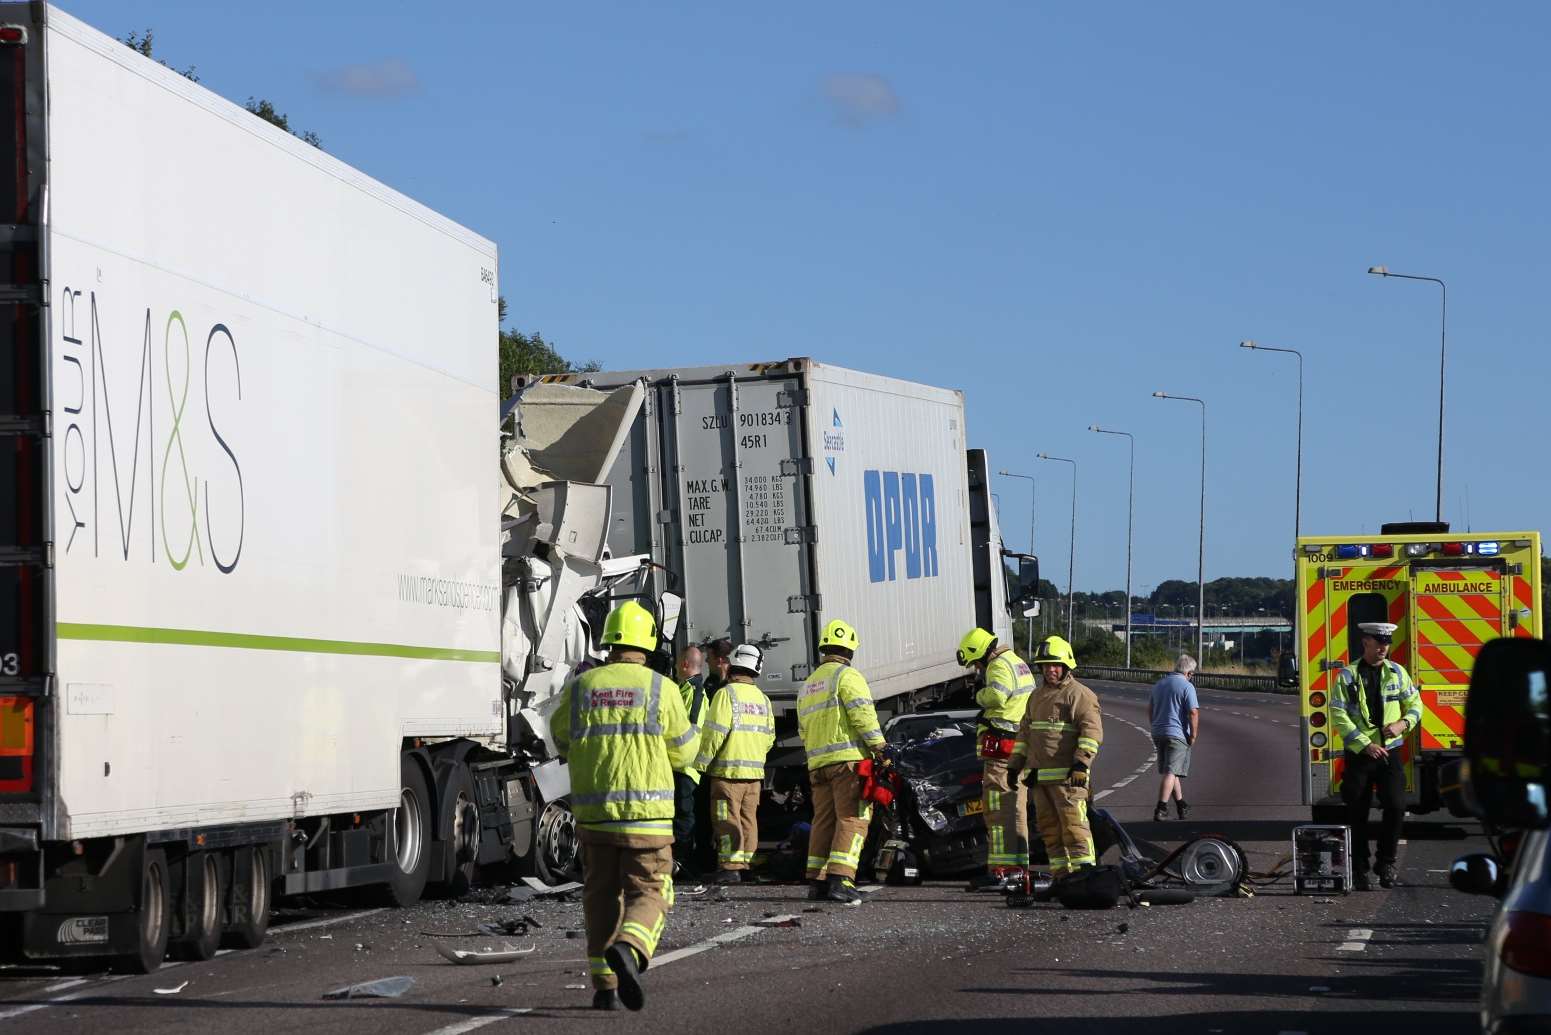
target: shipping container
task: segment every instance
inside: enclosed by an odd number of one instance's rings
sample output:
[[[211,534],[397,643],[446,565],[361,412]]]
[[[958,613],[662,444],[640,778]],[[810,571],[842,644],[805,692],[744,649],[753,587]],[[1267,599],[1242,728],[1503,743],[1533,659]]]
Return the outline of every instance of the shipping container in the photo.
[[[840,617],[856,627],[861,640],[856,662],[880,700],[956,685],[966,675],[953,656],[964,631],[986,621],[1004,638],[1009,636],[1006,595],[1001,548],[980,455],[972,492],[962,392],[794,358],[739,366],[603,372],[548,377],[524,394],[525,408],[583,405],[568,385],[608,389],[639,382],[647,388],[645,403],[607,480],[613,490],[609,546],[617,554],[643,553],[678,576],[686,603],[680,631],[685,643],[721,639],[760,644],[768,654],[761,685],[779,705],[790,702],[817,659],[817,637],[827,621]]]

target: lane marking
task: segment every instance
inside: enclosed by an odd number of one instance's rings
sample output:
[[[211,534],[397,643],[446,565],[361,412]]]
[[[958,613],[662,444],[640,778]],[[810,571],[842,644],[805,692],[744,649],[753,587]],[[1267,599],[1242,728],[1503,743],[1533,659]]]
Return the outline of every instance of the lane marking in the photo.
[[[498,1008],[486,1015],[475,1017],[434,1030],[427,1035],[460,1035],[502,1020],[531,1013],[533,1008],[521,1007]]]
[[[82,978],[73,982],[63,982],[51,988],[56,989],[90,983],[89,987],[64,995],[53,997],[47,1000],[0,1012],[0,1020],[15,1018],[49,1007],[73,1001],[94,993],[103,985],[125,980],[132,975],[118,975],[104,978],[98,981]]]
[[[1364,952],[1373,934],[1373,929],[1365,929],[1357,928],[1348,930],[1346,936],[1347,940],[1337,946],[1335,951],[1342,952]]]
[[[1134,782],[1138,775],[1134,774],[1114,783],[1111,790],[1117,790],[1125,787]]]
[[[1111,794],[1114,793],[1113,789],[1107,789],[1097,793],[1093,798],[1094,801],[1098,801]]]
[[[288,933],[317,929],[335,925],[385,912],[387,907],[382,907],[296,924],[290,924],[279,927],[271,927],[268,933],[272,936],[276,936]]]

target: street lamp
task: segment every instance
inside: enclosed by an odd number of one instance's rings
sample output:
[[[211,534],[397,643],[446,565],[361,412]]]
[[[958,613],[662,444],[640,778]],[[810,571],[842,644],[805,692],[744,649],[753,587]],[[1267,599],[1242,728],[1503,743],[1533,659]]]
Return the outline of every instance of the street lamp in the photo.
[[[1126,647],[1125,667],[1130,669],[1132,659],[1131,593],[1132,583],[1132,550],[1134,519],[1134,436],[1127,432],[1105,429],[1095,424],[1088,429],[1092,432],[1126,437],[1129,443],[1130,459],[1128,490],[1128,516],[1125,611],[1126,631],[1125,639]]]
[[[1072,459],[1059,457],[1040,452],[1037,457],[1043,460],[1070,463],[1072,467],[1072,505],[1069,559],[1067,613],[1067,639],[1070,644],[1073,637],[1073,576],[1074,572],[1077,492],[1077,462]]]
[[[1030,518],[1029,551],[1031,556],[1035,554],[1034,542],[1035,532],[1035,480],[1033,476],[1015,473],[1004,470],[999,470],[998,474],[1004,477],[1029,480],[1031,489],[1031,507]],[[1026,627],[1029,649],[1032,649],[1033,641],[1033,616],[1026,616]],[[1037,583],[1034,589],[1037,596],[1039,591]]]
[[[1261,345],[1252,340],[1247,340],[1240,343],[1240,347],[1246,349],[1291,354],[1297,357],[1298,366],[1297,420],[1295,494],[1295,541],[1301,534],[1301,438],[1303,379],[1303,358],[1301,352],[1294,349]]]
[[[1439,402],[1435,520],[1441,523],[1441,510],[1444,428],[1444,381],[1446,350],[1446,285],[1442,279],[1429,276],[1390,273],[1384,265],[1369,267],[1367,273],[1383,277],[1432,282],[1440,285],[1441,295]]]
[[[1204,610],[1204,538],[1205,516],[1206,440],[1206,403],[1201,398],[1172,395],[1156,390],[1152,397],[1169,400],[1193,402],[1201,406],[1201,482],[1198,557],[1197,649],[1197,662],[1204,665],[1204,629],[1201,616]]]

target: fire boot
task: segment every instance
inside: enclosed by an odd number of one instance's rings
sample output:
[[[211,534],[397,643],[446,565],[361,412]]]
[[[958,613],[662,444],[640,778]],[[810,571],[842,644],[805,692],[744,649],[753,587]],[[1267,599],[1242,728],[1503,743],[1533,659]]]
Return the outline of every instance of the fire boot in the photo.
[[[826,891],[828,900],[847,906],[857,906],[861,904],[863,897],[850,879],[834,875],[830,875],[827,879]]]

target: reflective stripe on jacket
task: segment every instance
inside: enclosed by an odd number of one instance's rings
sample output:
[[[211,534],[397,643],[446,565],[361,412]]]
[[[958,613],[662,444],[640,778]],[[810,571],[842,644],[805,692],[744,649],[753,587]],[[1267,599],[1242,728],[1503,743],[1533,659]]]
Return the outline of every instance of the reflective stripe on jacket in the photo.
[[[976,703],[982,710],[981,722],[983,726],[1003,732],[1010,736],[1016,735],[1026,710],[1030,694],[1037,684],[1031,668],[1009,649],[992,658],[986,667],[985,684],[976,695]]]
[[[1034,768],[1038,782],[1064,782],[1075,761],[1091,767],[1103,739],[1102,724],[1098,699],[1092,690],[1068,675],[1056,686],[1042,684],[1029,695],[1028,704],[1013,751],[1012,768]]]
[[[797,704],[799,731],[806,751],[808,768],[812,770],[834,763],[856,761],[868,756],[871,748],[881,748],[884,744],[868,684],[859,671],[837,660],[822,663],[809,677],[802,688]]]
[[[562,691],[551,719],[551,731],[560,753],[569,761],[572,809],[582,826],[619,832],[628,824],[630,832],[670,832],[675,806],[673,771],[692,764],[696,745],[696,731],[690,726],[677,687],[640,663],[616,662],[595,668],[570,681]]]
[[[701,733],[696,767],[712,776],[730,780],[754,780],[763,778],[766,758],[775,740],[772,708],[766,695],[753,683],[732,681],[716,692],[711,702]]]
[[[1338,671],[1335,690],[1329,701],[1333,731],[1340,736],[1345,751],[1359,753],[1381,737],[1381,727],[1397,721],[1405,721],[1406,731],[1400,736],[1386,740],[1383,747],[1390,749],[1399,747],[1407,735],[1419,725],[1421,720],[1421,706],[1420,695],[1406,670],[1400,664],[1385,659],[1380,676],[1380,694],[1382,698],[1382,722],[1375,723],[1369,715],[1366,690],[1356,665],[1345,666]]]

